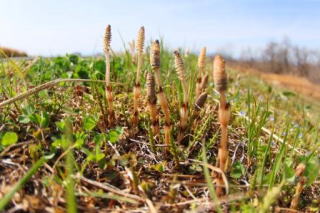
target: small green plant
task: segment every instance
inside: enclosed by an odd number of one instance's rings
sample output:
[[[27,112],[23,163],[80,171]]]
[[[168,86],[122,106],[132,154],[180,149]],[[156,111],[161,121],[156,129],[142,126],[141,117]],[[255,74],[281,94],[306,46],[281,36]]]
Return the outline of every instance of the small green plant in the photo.
[[[18,135],[14,132],[6,132],[2,137],[1,142],[1,146],[5,147],[15,144],[18,140]]]

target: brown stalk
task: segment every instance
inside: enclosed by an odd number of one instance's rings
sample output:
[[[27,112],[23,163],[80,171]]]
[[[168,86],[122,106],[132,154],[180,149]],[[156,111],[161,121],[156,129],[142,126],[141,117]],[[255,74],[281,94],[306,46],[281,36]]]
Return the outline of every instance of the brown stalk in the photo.
[[[106,97],[108,105],[108,120],[109,126],[113,126],[113,125],[115,121],[115,114],[113,108],[113,99],[112,88],[110,84],[110,54],[111,34],[111,26],[109,25],[108,24],[105,30],[104,41],[104,49],[106,66],[106,70],[105,77],[106,87],[105,89],[106,93]]]
[[[187,127],[188,119],[188,101],[189,103],[188,96],[188,85],[186,79],[186,74],[184,64],[181,56],[179,52],[178,51],[174,51],[175,59],[175,68],[177,72],[178,76],[182,86],[183,92],[183,102],[180,108],[180,118],[178,138],[177,139],[178,143],[181,143],[184,137],[184,133]]]
[[[193,121],[192,125],[192,129],[196,129],[197,127],[201,126],[200,122],[201,120],[199,115],[200,115],[201,110],[204,106],[205,103],[207,99],[207,92],[202,92],[197,99],[194,104],[194,108],[192,116],[192,121]]]
[[[198,73],[196,85],[196,98],[198,98],[201,93],[203,89],[202,87],[204,86],[202,82],[203,82],[203,77],[205,68],[206,52],[206,47],[203,47],[201,50],[201,51],[198,58]]]
[[[170,115],[169,105],[166,97],[163,91],[162,87],[160,71],[160,45],[158,40],[157,40],[152,43],[150,54],[150,61],[152,68],[153,71],[155,75],[155,80],[158,87],[158,91],[157,96],[162,111],[163,111],[165,123],[164,128],[164,139],[165,143],[167,146],[167,151],[169,150],[168,146],[169,147],[171,143],[171,128],[172,130]]]
[[[202,79],[200,86],[200,91],[203,92],[206,90],[209,78],[209,75],[207,74],[203,76]]]
[[[133,91],[133,109],[133,114],[132,123],[133,127],[136,127],[138,123],[139,111],[138,112],[139,109],[141,93],[140,75],[142,65],[143,63],[143,53],[145,36],[145,32],[144,27],[141,27],[138,33],[137,39],[135,44],[136,44],[137,63],[137,67],[135,83]]]
[[[186,74],[185,70],[184,63],[180,54],[178,51],[174,51],[175,59],[175,67],[180,81],[181,81],[183,92],[184,97],[183,100],[184,103],[188,103],[188,85],[186,79]]]
[[[150,72],[148,72],[147,79],[147,90],[148,104],[148,108],[150,116],[151,121],[151,125],[153,136],[158,136],[159,134],[159,124],[158,111],[156,105],[157,100],[155,86],[155,81],[154,74]]]
[[[172,145],[171,142],[172,123],[171,122],[169,106],[168,101],[163,91],[162,87],[159,87],[159,90],[157,95],[161,109],[164,115],[164,121],[165,119],[164,128],[164,142],[166,145],[166,149],[167,153],[169,151],[169,147]]]
[[[227,172],[228,168],[229,161],[228,140],[228,132],[227,127],[229,123],[230,119],[230,104],[226,102],[227,80],[227,75],[225,71],[225,60],[219,55],[214,58],[213,69],[213,74],[215,86],[220,95],[220,99],[218,113],[218,117],[220,125],[221,132],[221,136],[220,141],[218,152],[217,166],[224,172]],[[224,189],[220,186],[223,180],[221,180],[221,175],[217,175],[217,184],[216,191],[218,196],[225,194]]]
[[[292,199],[290,206],[291,209],[297,209],[302,191],[307,180],[308,179],[304,176],[303,175],[306,166],[302,163],[301,163],[297,166],[296,171],[295,175],[297,179],[298,177],[298,184],[297,184],[295,189],[295,193]]]
[[[195,102],[194,107],[194,111],[193,116],[196,120],[197,119],[200,111],[203,107],[206,101],[207,97],[207,92],[202,92],[204,93],[201,93]]]
[[[156,83],[159,87],[163,86],[161,85],[160,68],[160,44],[158,40],[156,40],[152,43],[151,47],[150,56],[150,62],[153,72],[154,70]]]

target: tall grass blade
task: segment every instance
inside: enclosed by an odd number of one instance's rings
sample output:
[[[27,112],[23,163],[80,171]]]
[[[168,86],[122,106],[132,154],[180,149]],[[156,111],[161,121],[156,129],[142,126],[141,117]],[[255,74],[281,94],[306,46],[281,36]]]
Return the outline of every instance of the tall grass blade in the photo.
[[[218,197],[217,197],[213,183],[213,181],[210,175],[210,173],[207,165],[208,163],[207,159],[206,152],[205,144],[203,142],[202,149],[202,154],[203,168],[204,174],[208,187],[210,195],[211,198],[214,204],[217,203],[218,203]],[[217,212],[222,212],[219,206],[216,207]]]
[[[66,171],[67,175],[66,182],[66,192],[67,208],[67,212],[70,213],[75,213],[77,212],[77,208],[76,199],[74,188],[75,184],[73,177],[75,160],[74,158],[72,149],[70,149],[70,150],[66,156]],[[68,144],[68,148],[72,146],[72,125],[70,119],[66,119],[65,137]]]

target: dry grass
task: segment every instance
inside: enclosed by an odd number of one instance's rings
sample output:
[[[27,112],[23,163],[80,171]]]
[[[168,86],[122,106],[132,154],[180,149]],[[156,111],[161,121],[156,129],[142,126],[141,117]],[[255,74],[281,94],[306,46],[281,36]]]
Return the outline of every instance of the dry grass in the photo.
[[[290,89],[308,97],[314,98],[315,99],[320,100],[320,86],[314,83],[303,77],[301,77],[285,74],[278,74],[261,72],[257,69],[249,68],[241,66],[232,66],[230,67],[234,69],[248,74],[257,76],[266,81],[270,83],[284,87]]]

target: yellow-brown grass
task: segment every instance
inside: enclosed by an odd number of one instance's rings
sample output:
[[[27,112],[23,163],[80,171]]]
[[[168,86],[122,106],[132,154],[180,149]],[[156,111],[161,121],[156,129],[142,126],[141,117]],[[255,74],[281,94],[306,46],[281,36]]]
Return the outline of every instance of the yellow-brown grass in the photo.
[[[303,77],[300,77],[286,74],[282,74],[266,73],[253,68],[249,68],[245,66],[234,65],[232,66],[228,66],[233,69],[234,69],[243,73],[247,73],[251,75],[257,76],[265,81],[273,84],[277,86],[279,86],[290,89],[296,92],[301,94],[305,97],[309,97],[315,99],[320,100],[320,86],[316,84],[311,82],[307,79]]]

